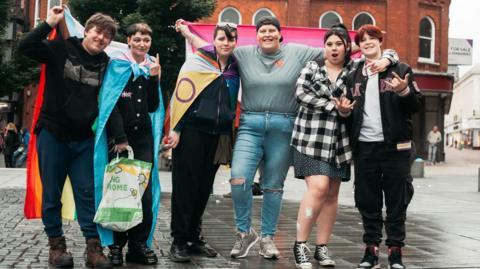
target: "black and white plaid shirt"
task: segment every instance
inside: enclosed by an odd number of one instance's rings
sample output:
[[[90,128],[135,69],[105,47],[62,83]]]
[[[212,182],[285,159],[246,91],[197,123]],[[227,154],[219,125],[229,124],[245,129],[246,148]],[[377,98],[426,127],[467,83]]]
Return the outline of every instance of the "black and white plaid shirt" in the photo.
[[[349,139],[345,124],[342,121],[338,112],[335,108],[335,103],[330,97],[338,97],[342,94],[346,94],[347,86],[347,76],[349,68],[344,68],[338,77],[335,83],[331,83],[328,77],[325,66],[320,66],[315,60],[307,63],[297,81],[296,88],[296,96],[299,103],[300,107],[294,126],[291,145],[300,152],[312,158],[332,164],[338,167],[342,164],[351,162],[352,156],[352,152],[349,143]]]

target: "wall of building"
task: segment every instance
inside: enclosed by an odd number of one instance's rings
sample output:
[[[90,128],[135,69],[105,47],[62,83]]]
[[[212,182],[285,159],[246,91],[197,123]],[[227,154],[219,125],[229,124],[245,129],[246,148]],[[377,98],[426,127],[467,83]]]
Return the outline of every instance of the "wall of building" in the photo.
[[[451,145],[455,146],[454,142],[463,142],[463,145],[467,147],[480,148],[480,65],[477,65],[468,72],[455,84],[451,107],[449,114],[445,118],[445,131],[447,135],[447,142]]]
[[[363,0],[359,1],[343,0],[272,0],[268,1],[244,0],[220,0],[212,16],[201,20],[202,23],[216,23],[219,19],[220,12],[228,7],[235,7],[241,14],[243,24],[252,24],[252,16],[259,8],[269,8],[283,25],[296,26],[319,27],[319,20],[322,14],[328,11],[334,11],[340,15],[345,25],[351,29],[354,17],[361,12],[369,12],[374,18],[376,25],[385,30],[384,47],[393,48],[399,53],[400,57],[415,69],[436,72],[446,72],[448,64],[448,19],[450,0]],[[420,20],[426,16],[431,17],[435,27],[435,47],[434,62],[429,63],[419,62],[419,28]]]

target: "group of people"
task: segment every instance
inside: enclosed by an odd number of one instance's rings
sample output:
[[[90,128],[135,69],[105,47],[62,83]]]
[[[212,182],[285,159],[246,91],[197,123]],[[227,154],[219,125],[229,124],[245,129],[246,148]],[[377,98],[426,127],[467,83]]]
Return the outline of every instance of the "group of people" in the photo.
[[[0,153],[4,153],[4,162],[6,168],[18,168],[25,167],[25,164],[28,150],[29,136],[29,132],[27,128],[23,128],[18,131],[17,127],[12,121],[6,124],[4,130],[0,134]]]
[[[411,159],[414,154],[411,115],[419,110],[421,96],[410,67],[399,61],[396,52],[391,50],[381,51],[383,36],[381,29],[372,25],[365,25],[358,30],[355,41],[363,56],[360,60],[351,61],[352,45],[347,28],[341,24],[333,26],[324,36],[325,48],[314,48],[292,43],[282,44],[281,24],[275,17],[264,17],[256,23],[257,45],[235,47],[238,37],[235,23],[220,23],[215,27],[213,44],[219,60],[222,53],[228,52],[236,69],[229,65],[228,73],[220,63],[219,70],[226,74],[239,76],[242,87],[240,125],[235,131],[230,184],[235,213],[236,239],[230,254],[233,259],[244,258],[255,244],[260,241],[260,255],[267,259],[278,258],[280,254],[274,240],[281,207],[284,182],[289,166],[293,163],[296,178],[306,179],[307,189],[298,211],[297,236],[293,249],[297,268],[312,268],[307,241],[313,225],[317,224],[314,258],[323,266],[334,266],[335,262],[329,256],[327,246],[336,216],[340,182],[350,180],[350,163],[355,162],[355,201],[361,215],[364,228],[365,253],[357,268],[377,268],[383,225],[386,230],[389,261],[390,268],[405,268],[402,259],[402,249],[404,245],[406,210],[413,193],[410,172]],[[262,168],[262,182],[263,199],[260,236],[251,226],[252,199],[252,186],[255,174],[260,164]],[[213,46],[190,32],[183,19],[176,22],[176,29],[202,54]],[[170,255],[174,261],[188,261],[188,244],[176,238],[185,238],[187,234],[172,234],[173,240]],[[201,213],[196,212],[183,219],[190,229],[200,231],[197,223],[201,223]],[[175,147],[179,137],[195,121],[187,121],[191,123],[171,131],[170,139]],[[209,191],[217,168],[197,182],[208,183]],[[199,152],[195,159],[203,157],[211,162],[213,153]],[[188,193],[187,188],[174,188],[172,196]],[[384,221],[382,214],[383,195],[388,213]],[[182,173],[194,173],[194,169],[182,165]],[[186,114],[198,111],[194,103]],[[172,178],[174,183],[179,180],[174,171]],[[235,106],[230,106],[230,115],[235,111]],[[172,198],[172,209],[178,201]],[[176,91],[179,95],[183,88],[177,87]],[[217,85],[217,91],[222,92],[223,88]],[[217,140],[209,145],[217,147]],[[200,95],[197,100],[209,97]],[[184,164],[190,162],[182,158]],[[204,142],[196,141],[197,146]],[[193,217],[194,221],[187,223]]]
[[[336,264],[329,256],[327,246],[336,216],[340,183],[350,179],[350,163],[355,162],[355,201],[361,215],[364,228],[365,253],[357,268],[378,268],[378,247],[382,240],[382,229],[385,224],[390,267],[399,269],[404,268],[401,249],[404,245],[406,210],[413,193],[409,168],[413,145],[411,115],[419,109],[420,94],[409,66],[399,61],[396,52],[391,50],[381,51],[383,35],[378,26],[366,25],[359,29],[354,41],[364,57],[354,61],[350,59],[353,48],[347,29],[341,24],[332,27],[324,37],[325,48],[315,48],[292,43],[282,44],[281,24],[275,17],[264,17],[256,23],[257,45],[237,47],[238,34],[236,24],[220,23],[215,26],[212,44],[191,33],[183,20],[177,20],[176,28],[198,51],[182,65],[170,106],[170,129],[164,140],[165,145],[173,149],[172,166],[171,237],[170,259],[176,262],[189,262],[192,254],[215,258],[218,254],[202,237],[202,219],[219,165],[231,162],[231,194],[234,206],[236,233],[230,256],[235,259],[244,258],[255,244],[260,240],[260,255],[267,259],[280,258],[274,239],[281,209],[284,182],[289,167],[293,164],[296,177],[305,179],[307,186],[298,214],[296,242],[292,242],[296,266],[300,268],[312,268],[307,241],[313,225],[317,226],[314,258],[323,266],[332,266]],[[78,221],[86,241],[85,257],[87,266],[98,268],[109,268],[123,264],[123,248],[128,244],[127,261],[148,265],[157,263],[157,257],[151,246],[156,213],[154,204],[158,197],[150,182],[142,198],[143,222],[124,233],[113,233],[113,240],[108,240],[93,221],[97,204],[94,159],[103,154],[111,159],[131,146],[137,159],[156,163],[158,134],[152,113],[158,112],[162,104],[158,86],[161,73],[159,59],[147,55],[151,45],[152,29],[144,23],[136,23],[127,28],[128,51],[125,65],[109,58],[104,51],[116,35],[117,25],[111,17],[97,13],[86,22],[83,39],[71,37],[46,40],[47,34],[63,20],[65,10],[58,5],[50,9],[48,19],[27,35],[19,44],[19,52],[46,64],[46,85],[41,113],[35,127],[39,165],[43,187],[42,218],[49,241],[49,263],[56,267],[70,267],[74,264],[62,230],[60,198],[67,174],[73,186]],[[253,179],[261,163],[262,170],[261,188],[263,197],[260,235],[251,225]],[[240,81],[241,85],[241,112],[238,129],[233,128]],[[383,194],[387,211],[385,222],[382,215]],[[119,72],[124,79],[111,79],[111,75]],[[106,146],[96,146],[102,137],[106,138]],[[104,255],[102,246],[109,246],[108,256]]]

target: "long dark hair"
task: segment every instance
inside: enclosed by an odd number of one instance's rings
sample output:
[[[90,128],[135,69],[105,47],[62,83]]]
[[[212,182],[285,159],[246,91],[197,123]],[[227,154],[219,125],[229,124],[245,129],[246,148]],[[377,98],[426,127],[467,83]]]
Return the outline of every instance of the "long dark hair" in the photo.
[[[348,64],[350,62],[351,50],[351,39],[349,35],[348,31],[344,24],[339,23],[332,26],[327,32],[324,36],[324,44],[330,36],[334,35],[338,36],[341,40],[345,48],[345,53],[344,66]]]

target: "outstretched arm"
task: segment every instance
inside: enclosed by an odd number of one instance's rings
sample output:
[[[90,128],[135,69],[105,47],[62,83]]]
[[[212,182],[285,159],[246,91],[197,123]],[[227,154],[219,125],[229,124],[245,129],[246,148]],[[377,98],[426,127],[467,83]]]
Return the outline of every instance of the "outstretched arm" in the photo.
[[[190,31],[187,24],[185,23],[187,22],[182,19],[178,19],[175,24],[175,28],[177,32],[180,32],[185,39],[196,49],[209,45],[209,43],[204,40]]]

